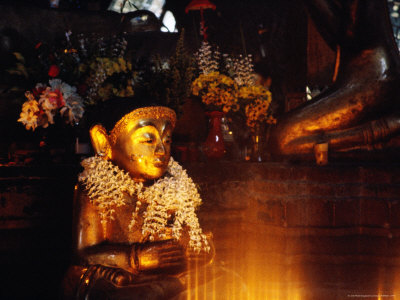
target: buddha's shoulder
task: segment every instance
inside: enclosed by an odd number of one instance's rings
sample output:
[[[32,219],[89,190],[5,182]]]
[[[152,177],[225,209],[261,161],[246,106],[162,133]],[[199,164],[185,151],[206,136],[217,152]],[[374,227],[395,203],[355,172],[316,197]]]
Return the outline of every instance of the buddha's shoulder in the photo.
[[[117,208],[121,208],[125,210],[135,208],[138,200],[135,196],[122,195],[117,197],[111,194],[106,194],[95,190],[90,192],[87,187],[83,183],[79,183],[75,185],[75,190],[74,197],[75,205],[94,206],[98,208],[102,207],[116,210]]]

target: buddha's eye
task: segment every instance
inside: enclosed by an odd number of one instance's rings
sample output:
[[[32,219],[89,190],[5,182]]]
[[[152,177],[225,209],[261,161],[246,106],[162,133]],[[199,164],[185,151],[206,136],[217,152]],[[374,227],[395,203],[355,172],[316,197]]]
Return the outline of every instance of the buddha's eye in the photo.
[[[153,144],[155,142],[155,138],[154,137],[145,135],[146,136],[142,136],[139,140],[140,143],[145,144]]]
[[[172,142],[172,140],[170,136],[168,136],[164,138],[164,144],[171,144]]]
[[[153,139],[146,139],[141,142],[147,144],[152,144],[154,142]]]

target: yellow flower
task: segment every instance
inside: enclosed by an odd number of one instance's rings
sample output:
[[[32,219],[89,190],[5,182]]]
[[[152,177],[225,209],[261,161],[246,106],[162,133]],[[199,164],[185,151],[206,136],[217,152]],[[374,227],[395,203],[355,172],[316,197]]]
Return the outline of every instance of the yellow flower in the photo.
[[[121,72],[121,70],[120,66],[117,62],[113,62],[112,65],[113,73],[117,73]]]
[[[32,129],[34,131],[38,125],[39,118],[37,112],[41,111],[40,110],[39,107],[39,103],[35,100],[33,94],[30,92],[26,92],[25,94],[28,99],[27,101],[23,103],[22,108],[22,110],[20,114],[20,118],[17,121],[22,123],[25,127],[27,130]]]
[[[133,89],[131,85],[128,85],[126,88],[126,96],[133,96],[134,94],[134,93]]]
[[[123,72],[127,72],[127,65],[125,59],[121,57],[120,58],[119,56],[118,61],[120,68],[120,70]]]
[[[227,105],[226,104],[223,108],[223,112],[226,113],[227,113],[231,110],[231,106]]]

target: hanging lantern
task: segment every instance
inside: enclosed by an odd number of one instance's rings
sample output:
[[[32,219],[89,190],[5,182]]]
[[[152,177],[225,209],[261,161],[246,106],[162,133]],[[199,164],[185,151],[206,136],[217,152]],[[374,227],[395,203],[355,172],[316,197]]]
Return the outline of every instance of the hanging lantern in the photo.
[[[207,39],[207,36],[205,24],[203,11],[206,9],[210,9],[215,10],[216,8],[215,4],[207,0],[192,0],[187,6],[185,9],[186,14],[190,11],[196,10],[200,10],[201,21],[200,22],[200,33],[203,37],[204,41],[208,40]]]

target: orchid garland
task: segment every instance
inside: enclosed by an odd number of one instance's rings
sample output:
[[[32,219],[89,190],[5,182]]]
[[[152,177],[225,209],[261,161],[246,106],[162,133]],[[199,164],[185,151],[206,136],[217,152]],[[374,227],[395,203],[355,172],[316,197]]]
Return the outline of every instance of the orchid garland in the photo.
[[[84,184],[90,200],[92,204],[98,207],[101,220],[103,226],[109,221],[114,220],[115,208],[132,203],[132,198],[136,200],[136,205],[129,228],[131,231],[139,219],[139,210],[143,203],[147,206],[142,216],[144,220],[141,230],[143,236],[148,236],[149,240],[164,239],[168,231],[167,222],[174,215],[174,221],[172,225],[172,236],[175,240],[179,240],[184,226],[189,227],[189,247],[197,252],[203,250],[207,252],[211,249],[205,235],[202,233],[195,210],[201,203],[201,199],[196,187],[192,180],[181,166],[171,158],[169,162],[167,171],[165,176],[157,180],[153,185],[146,187],[140,182],[136,182],[125,172],[107,160],[94,156],[81,161],[84,170],[79,177],[79,181]]]
[[[209,43],[203,40],[202,44],[197,53],[195,53],[195,57],[197,61],[199,69],[201,73],[202,74],[206,75],[210,73],[217,72],[219,68],[219,64],[218,62],[220,55],[219,51],[217,50],[214,51]]]
[[[239,58],[232,58],[228,55],[224,55],[225,59],[226,66],[228,70],[228,73],[232,74],[233,79],[234,79],[238,86],[243,86],[245,85],[250,86],[255,85],[255,79],[254,66],[252,60],[252,55],[250,54],[246,56],[239,55]]]

